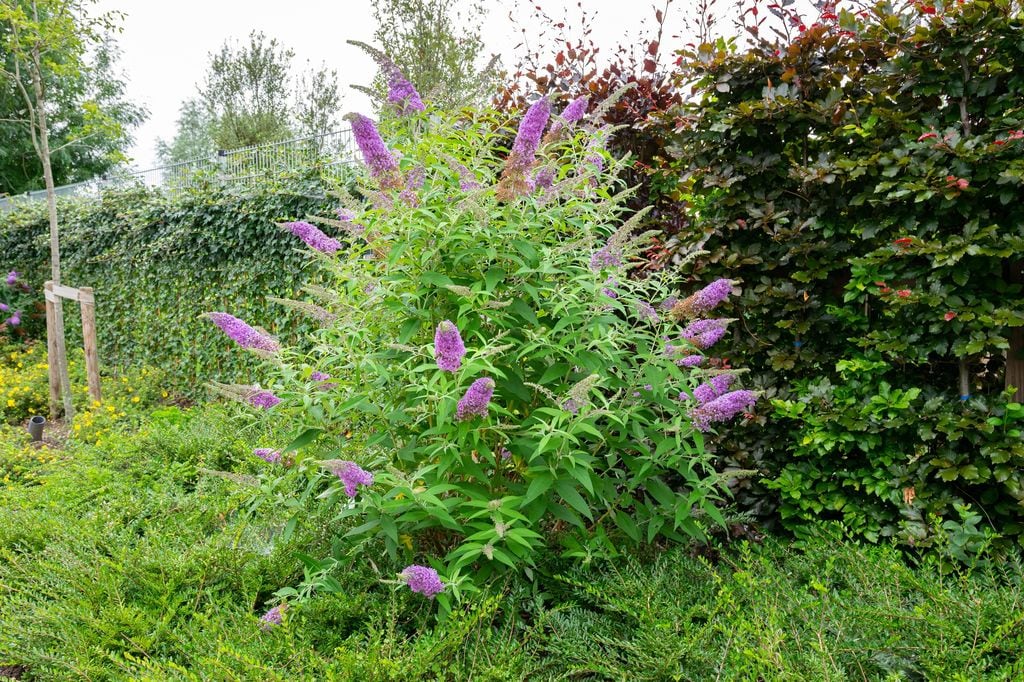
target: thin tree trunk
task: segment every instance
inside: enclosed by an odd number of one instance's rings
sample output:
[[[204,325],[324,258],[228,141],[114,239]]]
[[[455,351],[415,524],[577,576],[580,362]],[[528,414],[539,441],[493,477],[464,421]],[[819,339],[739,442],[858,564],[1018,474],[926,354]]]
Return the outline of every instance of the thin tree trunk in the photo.
[[[1019,402],[1024,398],[1024,327],[1012,327],[1009,331],[1009,347],[1006,352],[1006,360],[1004,384],[1007,389],[1012,387],[1016,389],[1015,394],[1010,399]],[[1007,263],[1007,281],[1013,284],[1024,284],[1024,260],[1017,259]]]
[[[36,101],[36,111],[39,134],[40,153],[47,196],[47,203],[49,219],[51,266],[51,276],[54,284],[60,284],[60,260],[59,237],[54,184],[50,156],[45,96],[41,80],[41,61],[37,48],[32,54],[33,60],[32,78]],[[62,302],[58,296],[54,303],[54,345],[56,357],[49,358],[48,362],[56,362],[59,371],[65,418],[68,422],[74,418],[74,411],[67,360]]]

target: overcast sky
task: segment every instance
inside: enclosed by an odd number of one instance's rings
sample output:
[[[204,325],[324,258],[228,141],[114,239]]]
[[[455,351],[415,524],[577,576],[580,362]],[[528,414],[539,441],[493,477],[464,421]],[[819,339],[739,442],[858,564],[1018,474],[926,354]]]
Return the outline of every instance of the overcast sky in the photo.
[[[368,112],[370,106],[364,95],[348,87],[349,83],[366,84],[374,77],[374,63],[362,52],[344,41],[354,39],[371,42],[375,28],[371,0],[337,0],[330,2],[307,0],[172,0],[99,0],[100,11],[117,10],[125,14],[118,42],[123,51],[121,65],[128,80],[128,97],[149,109],[149,120],[135,132],[136,146],[131,152],[136,169],[156,166],[155,140],[172,138],[180,104],[196,94],[196,86],[202,80],[209,54],[217,50],[227,39],[245,39],[252,30],[262,31],[295,51],[294,66],[325,63],[338,71],[343,96],[342,110]],[[638,35],[642,21],[653,18],[654,10],[649,0],[634,2],[619,0],[582,0],[593,19],[593,39],[608,52],[617,44]],[[521,39],[508,15],[512,11],[520,22],[527,23],[533,2],[482,0],[488,11],[483,34],[489,53],[501,54],[507,67],[513,63],[514,47]],[[674,0],[663,43],[670,45],[669,32],[682,33],[682,14],[691,6],[692,0]],[[578,16],[577,0],[543,0],[547,14],[559,19],[569,6],[570,17]]]

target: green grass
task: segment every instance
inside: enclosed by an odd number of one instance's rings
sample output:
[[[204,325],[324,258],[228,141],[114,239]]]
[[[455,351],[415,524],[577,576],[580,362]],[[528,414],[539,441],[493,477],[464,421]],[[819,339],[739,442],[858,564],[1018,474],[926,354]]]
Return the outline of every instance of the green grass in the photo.
[[[266,469],[250,452],[262,435],[232,420],[229,408],[203,407],[183,419],[174,411],[165,412],[138,433],[108,440],[104,446],[74,445],[52,463],[42,462],[31,481],[0,488],[0,665],[23,665],[23,680],[546,680],[1024,680],[1024,600],[1020,561],[1010,561],[965,575],[942,575],[927,568],[910,568],[896,549],[857,545],[825,530],[798,547],[780,538],[708,549],[677,547],[648,551],[589,569],[563,570],[553,561],[536,589],[510,579],[442,624],[435,624],[432,603],[381,581],[395,570],[383,556],[363,557],[337,576],[345,591],[318,595],[290,609],[282,626],[264,633],[257,620],[279,587],[298,585],[303,576],[296,551],[325,556],[343,529],[312,507],[288,543],[280,540],[289,511],[269,504],[253,509],[253,493],[244,478]],[[236,478],[214,475],[209,471],[230,471]]]

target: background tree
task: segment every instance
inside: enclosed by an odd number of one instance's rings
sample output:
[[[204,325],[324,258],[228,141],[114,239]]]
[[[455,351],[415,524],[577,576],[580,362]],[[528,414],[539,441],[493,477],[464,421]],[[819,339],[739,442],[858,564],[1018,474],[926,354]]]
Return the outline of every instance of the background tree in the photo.
[[[181,106],[176,124],[177,133],[170,143],[162,139],[157,139],[157,154],[162,164],[169,164],[211,156],[217,148],[213,138],[213,120],[205,107],[197,98],[187,99]]]
[[[279,141],[297,135],[318,137],[334,130],[339,126],[336,112],[340,110],[340,98],[336,72],[323,66],[296,74],[291,63],[295,52],[260,32],[252,32],[248,44],[239,47],[228,41],[210,59],[203,83],[195,97],[185,101],[181,106],[175,137],[170,141],[158,140],[158,153],[163,163],[171,163],[209,156],[218,149],[227,150]]]
[[[483,64],[484,46],[481,36],[481,24],[486,12],[481,2],[472,2],[462,11],[458,10],[456,0],[381,0],[374,5],[374,16],[378,26],[373,40],[395,63],[426,99],[430,99],[435,106],[446,108],[485,103],[496,89],[497,79],[496,62],[493,58],[489,64]],[[374,92],[383,93],[387,84],[379,76],[374,85]]]
[[[50,129],[51,163],[55,184],[60,185],[83,181],[102,174],[126,159],[125,152],[132,144],[131,130],[144,120],[146,111],[126,98],[124,80],[117,68],[119,50],[110,33],[97,35],[97,40],[81,58],[82,69],[45,69],[42,85],[48,94],[49,118],[61,124]],[[11,23],[0,21],[0,45],[4,46],[0,55],[0,193],[13,194],[42,188],[38,154],[28,133],[29,115],[22,93],[14,79],[16,53],[6,46],[13,39]],[[62,64],[67,56],[51,53],[49,57],[55,64]],[[18,2],[3,2],[9,9],[18,6]]]

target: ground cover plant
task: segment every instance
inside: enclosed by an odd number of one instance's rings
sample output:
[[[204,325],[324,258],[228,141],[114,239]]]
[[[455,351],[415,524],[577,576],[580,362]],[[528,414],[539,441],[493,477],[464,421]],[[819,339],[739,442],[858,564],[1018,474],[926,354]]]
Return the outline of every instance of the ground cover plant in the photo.
[[[186,411],[159,408],[135,430],[121,431],[116,445],[79,443],[61,452],[59,462],[39,467],[39,479],[0,487],[0,667],[24,680],[81,679],[104,680],[303,679],[366,680],[451,679],[516,680],[580,679],[703,680],[719,674],[722,679],[1013,680],[1024,657],[1020,615],[1024,601],[1018,562],[947,576],[927,567],[911,568],[893,547],[862,547],[832,528],[813,533],[800,547],[775,538],[714,544],[699,551],[653,545],[626,552],[616,561],[585,567],[554,563],[542,576],[543,590],[536,594],[514,581],[499,581],[455,611],[446,623],[436,623],[430,603],[363,565],[339,575],[340,591],[318,593],[284,611],[279,625],[269,626],[261,619],[279,586],[303,581],[294,552],[328,550],[339,524],[311,504],[287,543],[280,540],[290,515],[279,507],[261,504],[260,486],[275,486],[274,466],[251,454],[254,446],[280,437],[232,406],[212,405]]]

